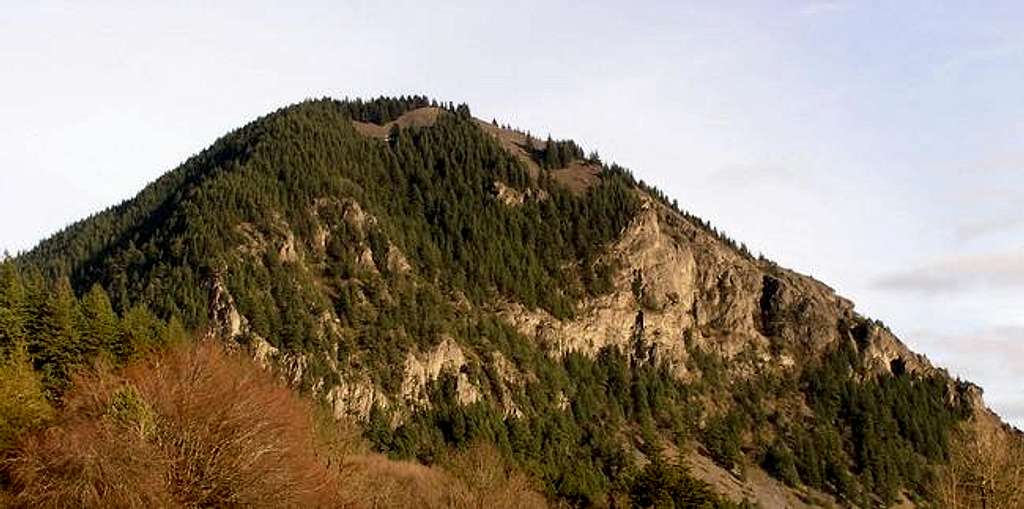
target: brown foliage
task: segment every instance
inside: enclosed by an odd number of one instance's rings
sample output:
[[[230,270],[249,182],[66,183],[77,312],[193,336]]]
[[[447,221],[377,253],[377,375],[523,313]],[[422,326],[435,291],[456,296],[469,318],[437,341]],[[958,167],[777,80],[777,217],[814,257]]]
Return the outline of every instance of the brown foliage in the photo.
[[[76,379],[57,425],[23,440],[3,464],[11,485],[12,506],[141,507],[191,506],[242,507],[321,507],[347,505],[339,497],[336,473],[317,454],[313,418],[308,403],[249,361],[225,353],[209,344],[175,350],[135,364],[117,373],[105,369]]]
[[[176,348],[117,370],[101,367],[75,378],[57,420],[49,428],[26,435],[3,457],[2,472],[8,481],[7,492],[0,490],[0,507],[329,507],[524,508],[543,507],[547,504],[524,476],[510,467],[493,447],[481,444],[451,455],[434,468],[368,453],[355,423],[337,420],[322,408],[316,408],[248,359],[225,353],[213,344]]]
[[[532,486],[527,478],[510,467],[492,445],[481,443],[462,451],[454,453],[443,461],[440,467],[429,468],[415,463],[390,460],[380,455],[361,455],[350,458],[349,463],[353,468],[355,482],[361,506],[372,508],[399,507],[442,508],[455,508],[522,509],[547,507],[547,502]]]
[[[522,473],[512,468],[504,459],[495,447],[488,443],[480,442],[465,450],[454,454],[444,463],[444,468],[462,482],[466,486],[461,495],[459,507],[514,508],[524,509],[546,507],[546,500],[534,490],[532,482]]]
[[[166,507],[172,504],[169,487],[163,475],[166,461],[160,452],[150,444],[129,435],[124,437],[117,429],[95,422],[77,422],[47,430],[24,440],[4,467],[13,487],[9,504],[15,507]]]

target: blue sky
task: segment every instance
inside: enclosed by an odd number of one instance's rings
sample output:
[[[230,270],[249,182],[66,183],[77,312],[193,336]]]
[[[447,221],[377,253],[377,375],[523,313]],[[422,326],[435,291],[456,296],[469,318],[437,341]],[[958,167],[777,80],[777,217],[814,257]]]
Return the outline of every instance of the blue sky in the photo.
[[[519,3],[515,4],[368,2],[278,3],[250,2],[180,3],[174,8],[141,2],[36,2],[4,7],[0,22],[0,249],[22,250],[74,220],[126,198],[228,130],[277,107],[309,97],[420,93],[470,104],[477,116],[580,141],[678,198],[682,205],[777,261],[825,281],[856,302],[860,310],[889,324],[911,347],[986,389],[987,403],[1019,427],[1024,425],[1024,88],[1024,8],[1017,2],[658,2]]]

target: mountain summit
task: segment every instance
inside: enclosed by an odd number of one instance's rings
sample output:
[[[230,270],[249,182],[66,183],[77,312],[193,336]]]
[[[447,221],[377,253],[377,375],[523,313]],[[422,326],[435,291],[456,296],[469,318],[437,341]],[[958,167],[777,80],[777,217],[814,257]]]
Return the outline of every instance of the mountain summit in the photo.
[[[76,223],[14,260],[19,269],[52,280],[66,279],[74,295],[103,291],[117,315],[141,313],[246,353],[330,409],[337,419],[356,419],[375,448],[393,456],[431,464],[451,450],[486,441],[535,482],[549,500],[584,506],[661,505],[663,485],[672,466],[734,502],[751,501],[766,507],[924,505],[937,499],[936,471],[951,461],[951,440],[960,429],[1000,424],[982,402],[980,388],[953,378],[905,346],[881,323],[857,314],[852,303],[824,284],[758,257],[621,168],[567,140],[546,139],[472,117],[469,107],[414,96],[371,100],[309,100],[266,115],[223,137],[122,204]],[[60,378],[59,357],[36,357],[34,363],[47,377]]]

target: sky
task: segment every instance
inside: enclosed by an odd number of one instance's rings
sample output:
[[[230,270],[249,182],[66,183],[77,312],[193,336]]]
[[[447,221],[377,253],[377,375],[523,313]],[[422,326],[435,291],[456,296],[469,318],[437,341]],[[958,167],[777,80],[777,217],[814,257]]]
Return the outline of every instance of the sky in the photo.
[[[475,116],[578,142],[627,167],[756,252],[823,281],[856,302],[860,312],[884,321],[914,350],[985,389],[986,402],[1009,421],[1024,429],[1024,20],[1021,2],[857,2],[853,1],[731,2],[464,2],[344,1],[318,2],[142,2],[6,2],[0,13],[0,248],[19,253],[76,220],[128,198],[227,131],[276,108],[310,97],[363,97],[415,93],[470,104]]]

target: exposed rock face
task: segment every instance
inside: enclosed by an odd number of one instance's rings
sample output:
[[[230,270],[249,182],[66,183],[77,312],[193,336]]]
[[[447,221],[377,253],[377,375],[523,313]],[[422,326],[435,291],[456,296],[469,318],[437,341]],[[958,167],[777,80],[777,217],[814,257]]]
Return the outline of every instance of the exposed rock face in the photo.
[[[560,321],[539,310],[528,311],[517,305],[508,305],[502,315],[521,332],[550,345],[558,355],[572,350],[594,356],[602,347],[614,345],[628,352],[640,324],[645,339],[661,359],[670,361],[678,376],[686,376],[686,351],[683,340],[683,332],[716,323],[738,333],[751,328],[749,304],[739,299],[731,299],[724,292],[742,285],[735,272],[720,260],[713,260],[715,267],[726,267],[723,273],[709,271],[707,266],[698,266],[698,256],[711,254],[725,258],[726,254],[702,252],[697,245],[668,232],[661,217],[665,212],[653,201],[645,200],[639,215],[610,249],[605,260],[619,267],[613,279],[614,291],[585,303],[577,317],[568,321]]]
[[[465,372],[468,357],[453,338],[447,336],[431,351],[409,353],[402,366],[402,380],[399,394],[391,397],[364,373],[346,371],[337,365],[335,352],[323,356],[323,360],[339,381],[326,388],[321,380],[312,384],[313,393],[322,395],[338,417],[350,415],[366,420],[374,407],[393,410],[392,419],[396,425],[410,412],[428,404],[427,390],[430,383],[447,374],[455,377],[457,400],[464,405],[481,400],[481,392]],[[376,260],[368,239],[371,229],[377,227],[377,219],[365,211],[357,201],[350,198],[322,198],[315,201],[310,211],[315,220],[314,233],[308,244],[321,260],[333,235],[342,229],[354,237],[355,264],[368,273],[379,275],[383,269],[395,274],[409,273],[413,268],[399,248],[388,241],[382,263]],[[230,292],[218,274],[211,279],[209,337],[218,338],[231,349],[243,348],[263,366],[277,370],[292,385],[301,385],[310,364],[312,354],[299,354],[283,352],[252,331],[246,317],[241,315]],[[268,230],[246,222],[236,228],[242,240],[237,248],[241,254],[258,258],[272,249],[282,263],[305,263],[299,253],[301,242],[282,220]],[[320,339],[331,345],[341,334],[338,317],[328,310],[318,320]],[[506,405],[506,412],[513,415],[519,412],[509,396]],[[509,363],[505,372],[511,384],[514,370]]]
[[[295,236],[287,222],[278,217],[270,227],[262,229],[251,223],[243,223],[237,226],[236,230],[243,240],[237,249],[246,255],[258,257],[272,250],[283,263],[295,263],[299,261],[300,255]]]
[[[499,304],[499,315],[526,336],[534,338],[554,356],[577,351],[593,357],[605,346],[616,346],[632,355],[667,362],[675,376],[686,380],[700,374],[691,373],[687,363],[691,348],[699,347],[731,360],[743,352],[745,361],[732,364],[733,376],[752,376],[764,369],[788,369],[799,359],[817,356],[839,341],[853,341],[877,371],[934,370],[925,358],[910,351],[886,329],[856,315],[852,303],[818,281],[743,255],[704,229],[643,194],[638,215],[597,261],[617,268],[612,277],[612,292],[582,302],[574,318],[560,321],[541,309],[531,310],[511,301]],[[345,372],[329,354],[326,362],[339,381],[330,387],[317,383],[312,389],[325,397],[339,417],[346,414],[366,419],[374,408],[391,409],[396,425],[408,412],[428,404],[427,388],[441,376],[455,376],[457,399],[465,405],[482,399],[481,389],[467,376],[468,355],[454,338],[446,337],[434,349],[409,353],[403,363],[399,394],[390,396],[363,373]],[[370,273],[407,273],[413,270],[401,251],[389,241],[384,257],[375,257],[367,237],[378,221],[353,199],[320,198],[310,208],[316,222],[312,239],[298,240],[283,221],[266,232],[248,224],[240,225],[240,252],[253,256],[273,249],[283,263],[303,263],[302,246],[309,246],[316,257],[323,257],[332,236],[342,228],[354,237],[355,264]],[[216,277],[211,290],[211,333],[245,346],[261,364],[282,370],[283,376],[298,385],[311,360],[305,355],[287,355],[250,331],[246,318],[239,314],[228,290]],[[527,376],[496,351],[488,360],[500,379],[495,389],[505,415],[521,415],[512,394]],[[513,207],[530,198],[499,182],[495,184],[496,198]],[[327,310],[320,321],[323,339],[338,338],[338,318]]]
[[[279,357],[280,350],[272,345],[264,339],[254,335],[250,340],[250,346],[254,358],[260,366],[267,368],[271,367],[273,361]]]
[[[210,332],[217,337],[224,338],[235,338],[241,335],[243,331],[243,318],[238,312],[233,298],[224,285],[220,277],[215,275],[211,282],[210,301],[210,319],[211,327]]]
[[[640,324],[643,338],[661,360],[669,361],[678,377],[688,378],[686,362],[688,356],[684,338],[729,359],[746,350],[762,362],[785,367],[793,365],[793,349],[802,355],[819,355],[838,341],[858,339],[858,346],[877,362],[878,369],[933,370],[925,358],[912,352],[885,329],[871,325],[854,313],[853,304],[816,280],[745,256],[670,209],[645,196],[641,211],[602,260],[619,267],[613,279],[614,291],[584,303],[575,319],[560,321],[541,310],[528,310],[514,303],[503,304],[502,316],[522,333],[549,346],[557,356],[572,351],[593,355],[606,346],[615,345],[629,352]]]
[[[523,415],[522,411],[515,402],[513,398],[513,388],[520,386],[526,377],[500,352],[491,352],[491,364],[494,368],[501,384],[499,388],[500,391],[499,396],[504,416],[519,417]]]
[[[525,199],[525,197],[523,193],[499,181],[494,181],[494,193],[496,198],[503,203],[509,206],[515,206],[522,205]]]
[[[541,310],[528,310],[516,304],[506,304],[501,315],[527,337],[535,337],[560,355],[573,350],[593,355],[606,346],[617,345],[627,352],[641,315],[644,334],[663,360],[684,361],[686,356],[682,341],[682,332],[693,326],[694,320],[690,310],[694,303],[697,273],[695,259],[691,250],[662,231],[653,202],[646,202],[640,214],[606,255],[606,260],[621,267],[613,278],[614,291],[585,303],[574,320],[560,321]],[[683,362],[672,362],[680,375],[686,374]],[[639,293],[632,290],[638,277],[643,290]]]
[[[522,205],[530,200],[541,201],[548,199],[548,193],[542,189],[533,188],[529,188],[524,191],[521,191],[506,184],[500,181],[493,182],[493,195],[495,199],[510,207],[514,207]]]
[[[289,229],[286,233],[285,239],[278,250],[278,256],[283,261],[293,263],[298,261],[299,257],[295,245],[295,238],[293,233]]]
[[[456,390],[458,401],[462,404],[474,403],[480,399],[479,389],[471,383],[467,375],[461,370],[467,363],[464,352],[453,339],[445,337],[439,345],[429,352],[408,355],[405,361],[403,369],[404,374],[401,389],[401,396],[407,402],[420,406],[426,405],[428,401],[426,391],[428,383],[439,378],[444,372],[456,376]]]
[[[445,375],[455,376],[457,400],[462,404],[474,403],[481,399],[480,390],[469,378],[463,369],[467,364],[467,358],[461,347],[451,338],[446,338],[431,351],[408,354],[402,366],[403,376],[398,401],[391,398],[368,378],[357,373],[339,373],[341,379],[340,383],[326,392],[325,399],[330,403],[336,417],[353,416],[366,421],[375,406],[396,411],[392,414],[393,424],[397,425],[410,411],[428,406],[427,390],[430,383]]]
[[[396,273],[404,273],[411,270],[411,265],[399,248],[389,241],[386,245],[387,253],[382,253],[383,265],[379,266],[369,242],[370,232],[379,225],[377,218],[365,211],[358,201],[350,198],[339,199],[329,198],[316,199],[311,211],[317,223],[311,245],[322,256],[326,251],[328,243],[339,230],[345,228],[355,239],[354,249],[357,253],[355,260],[357,266],[372,273],[378,273],[384,269]]]
[[[514,302],[500,303],[500,315],[524,335],[534,338],[556,357],[572,351],[592,356],[607,346],[667,362],[677,377],[685,379],[695,376],[688,368],[689,348],[700,347],[730,360],[745,352],[744,362],[732,364],[734,376],[753,376],[760,370],[793,367],[795,358],[804,360],[821,354],[840,341],[854,341],[877,370],[933,370],[925,358],[911,352],[888,331],[856,315],[852,303],[818,281],[746,256],[699,226],[644,194],[638,215],[597,261],[616,267],[610,293],[582,301],[574,318],[560,321],[541,309],[529,310]],[[321,254],[341,227],[354,238],[355,265],[371,273],[406,273],[413,269],[398,248],[389,242],[385,254],[374,253],[367,238],[378,222],[353,198],[324,198],[316,200],[311,210],[316,220],[315,235],[304,244],[283,223],[263,233],[250,225],[241,225],[243,252],[274,250],[284,263],[301,263],[302,244]],[[453,338],[446,338],[431,351],[410,353],[404,362],[400,393],[395,396],[411,408],[426,404],[426,387],[446,372],[456,378],[458,398],[463,404],[481,400],[481,393],[464,371],[468,356]],[[362,375],[341,372],[330,362],[342,382],[325,393],[338,412],[367,416],[372,406],[393,407],[396,402]],[[223,287],[215,289],[212,312],[223,336],[238,337],[248,332],[244,317],[239,316]],[[531,197],[496,181],[496,198],[513,207]],[[282,355],[261,338],[251,339],[254,354],[263,362]],[[492,359],[504,371],[501,391],[508,392],[520,375],[510,363]],[[293,380],[300,379],[309,359],[279,359]],[[330,336],[336,318],[328,315],[322,322],[325,335]],[[519,412],[510,402],[503,410],[508,414]]]
[[[238,312],[233,297],[224,285],[220,277],[215,275],[211,281],[210,302],[210,327],[206,339],[221,339],[229,349],[236,349],[244,344],[257,363],[265,368],[271,368],[279,361],[283,360],[278,349],[262,338],[250,331],[248,320]]]
[[[230,350],[243,348],[264,368],[277,370],[285,380],[294,385],[299,385],[309,362],[309,356],[283,353],[263,338],[251,332],[247,319],[238,312],[233,298],[219,277],[215,276],[211,284],[210,315],[211,327],[206,339],[219,339]],[[364,420],[368,418],[374,405],[384,408],[391,406],[391,402],[383,392],[360,373],[340,373],[336,365],[330,364],[335,373],[339,375],[339,383],[322,393],[337,418],[350,415]],[[331,316],[321,320],[325,327],[331,327],[335,318]],[[318,393],[322,383],[314,387],[314,392]]]
[[[325,396],[331,407],[334,415],[338,418],[350,415],[365,420],[370,416],[372,410],[375,405],[381,408],[388,408],[391,403],[368,379],[354,377],[342,378],[339,384],[329,390]]]
[[[393,244],[389,243],[386,258],[386,263],[389,271],[393,273],[404,273],[411,270],[411,266],[402,252]]]

